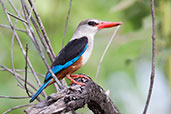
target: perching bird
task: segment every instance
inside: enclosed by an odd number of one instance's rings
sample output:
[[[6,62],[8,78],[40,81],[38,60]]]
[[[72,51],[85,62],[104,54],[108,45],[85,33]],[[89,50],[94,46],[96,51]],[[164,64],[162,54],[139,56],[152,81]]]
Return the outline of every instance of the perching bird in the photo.
[[[74,72],[84,65],[88,60],[91,54],[93,49],[94,37],[96,33],[100,30],[104,28],[108,28],[117,26],[123,23],[119,22],[108,22],[102,21],[95,19],[89,19],[81,22],[78,26],[70,41],[68,43],[59,53],[56,58],[51,67],[52,72],[54,73],[59,80],[63,79],[65,76],[73,83],[81,85],[84,85],[84,83],[77,82],[71,78],[74,78],[81,77],[88,78],[82,75],[71,74]],[[44,82],[37,92],[33,95],[30,101],[31,102],[33,102],[42,91],[48,86],[55,82],[53,78],[52,77],[50,72],[49,71],[46,75]]]

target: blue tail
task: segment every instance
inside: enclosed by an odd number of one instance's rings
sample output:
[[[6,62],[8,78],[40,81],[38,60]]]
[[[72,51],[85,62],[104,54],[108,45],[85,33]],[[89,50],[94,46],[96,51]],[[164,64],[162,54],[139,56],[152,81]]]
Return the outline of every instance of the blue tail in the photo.
[[[47,82],[42,84],[38,91],[34,94],[30,100],[30,103],[34,101],[37,97],[43,90],[48,84],[50,81],[50,80]]]

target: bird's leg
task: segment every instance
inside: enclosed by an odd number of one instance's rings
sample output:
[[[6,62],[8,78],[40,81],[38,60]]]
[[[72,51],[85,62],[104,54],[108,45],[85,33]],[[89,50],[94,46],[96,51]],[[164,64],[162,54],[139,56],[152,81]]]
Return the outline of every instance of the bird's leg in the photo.
[[[71,78],[70,75],[65,76],[73,83],[74,83],[78,85],[86,85],[84,83],[78,82]]]
[[[88,80],[90,79],[86,76],[79,74],[72,74],[70,75],[73,79],[80,78],[84,78]]]

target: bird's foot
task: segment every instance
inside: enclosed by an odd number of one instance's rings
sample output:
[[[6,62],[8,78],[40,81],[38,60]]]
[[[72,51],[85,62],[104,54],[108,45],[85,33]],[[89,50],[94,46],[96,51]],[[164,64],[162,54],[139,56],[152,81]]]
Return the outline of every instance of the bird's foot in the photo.
[[[79,74],[72,74],[70,75],[73,79],[80,78],[84,78],[88,80],[90,79],[86,76]]]
[[[85,85],[85,83],[78,82],[73,79],[80,78],[84,78],[89,80],[89,78],[83,75],[75,75],[71,74],[73,75],[68,76],[70,75],[66,76],[72,83],[79,85]],[[71,79],[71,77],[72,77],[72,78]]]

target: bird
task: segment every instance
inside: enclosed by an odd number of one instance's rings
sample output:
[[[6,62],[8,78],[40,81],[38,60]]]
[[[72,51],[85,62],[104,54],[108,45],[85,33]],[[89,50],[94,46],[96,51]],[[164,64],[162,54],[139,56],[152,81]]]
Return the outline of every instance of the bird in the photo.
[[[103,21],[96,19],[86,19],[79,24],[74,33],[71,39],[66,45],[65,47],[61,49],[51,66],[51,69],[53,73],[54,73],[59,80],[64,79],[62,78],[67,77],[73,83],[80,85],[84,85],[86,84],[79,82],[77,82],[73,79],[80,77],[88,79],[86,76],[78,74],[71,74],[73,73],[82,67],[88,60],[91,55],[93,48],[94,41],[94,37],[98,31],[102,29],[107,28],[115,27],[122,24],[122,22],[113,22]],[[55,81],[51,75],[51,73],[49,72],[47,72],[44,82],[39,89],[32,97],[30,100],[30,103],[34,101],[43,90],[44,89],[48,86],[54,83]]]

